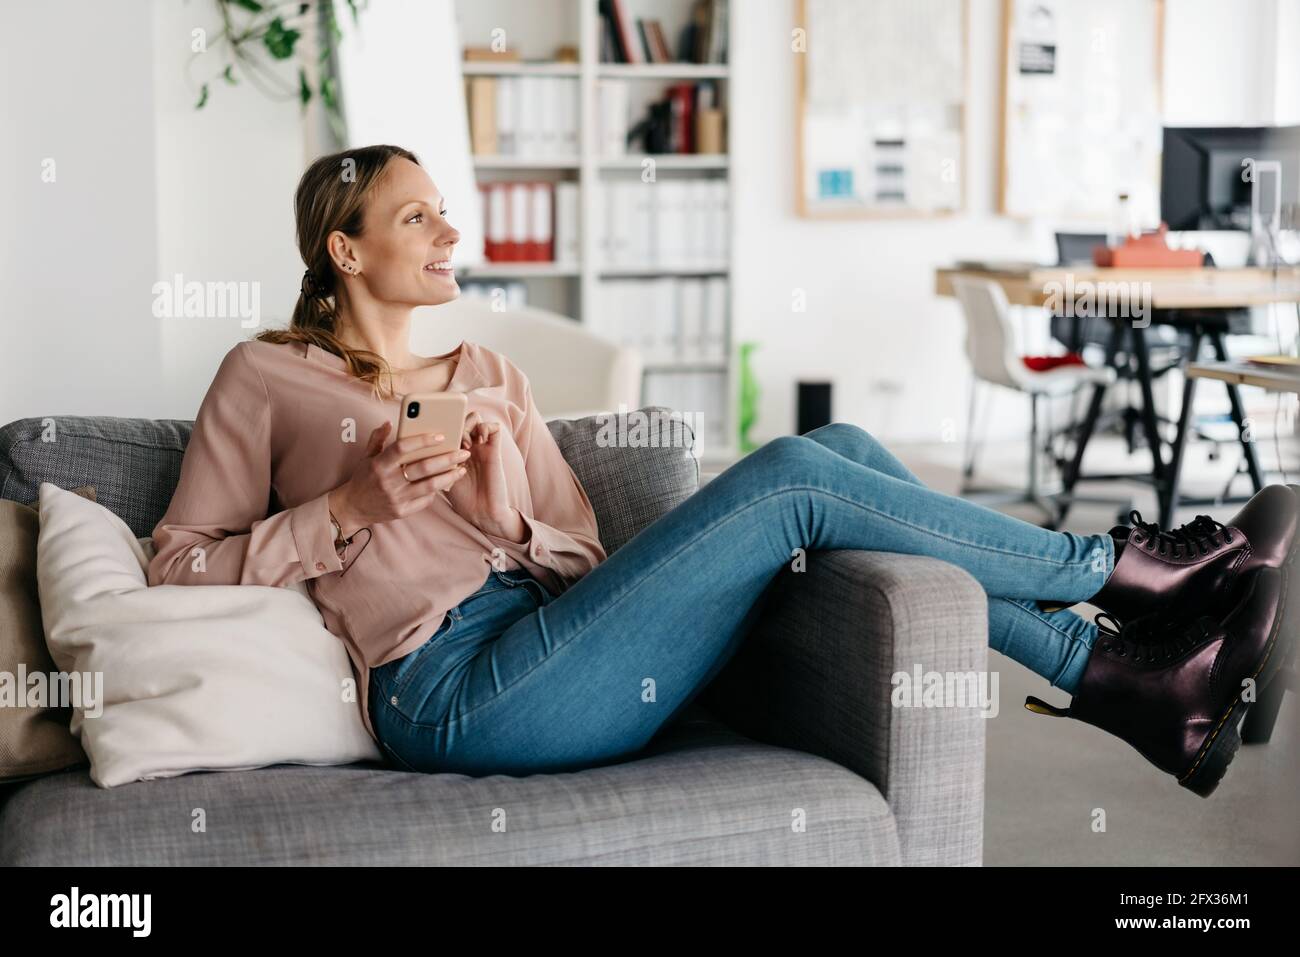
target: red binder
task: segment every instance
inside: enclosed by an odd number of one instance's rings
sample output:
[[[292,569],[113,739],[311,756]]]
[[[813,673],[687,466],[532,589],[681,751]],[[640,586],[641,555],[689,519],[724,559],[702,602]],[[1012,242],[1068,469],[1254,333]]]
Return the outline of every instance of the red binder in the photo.
[[[673,126],[672,140],[674,144],[674,153],[695,153],[694,130],[694,103],[695,85],[690,83],[679,83],[670,87],[668,92],[671,102],[671,114]]]

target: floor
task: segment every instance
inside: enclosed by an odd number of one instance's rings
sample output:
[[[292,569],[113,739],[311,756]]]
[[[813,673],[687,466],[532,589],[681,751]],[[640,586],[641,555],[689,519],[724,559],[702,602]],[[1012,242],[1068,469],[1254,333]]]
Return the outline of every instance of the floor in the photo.
[[[1027,693],[1064,707],[1070,698],[1016,662],[991,650],[990,660],[999,671],[1000,709],[988,727],[985,835],[985,865],[1300,865],[1300,817],[1294,800],[1300,789],[1300,716],[1296,694],[1288,695],[1270,743],[1242,747],[1216,792],[1206,800],[1182,788],[1123,741],[1082,722],[1033,714],[1021,706]],[[954,445],[898,447],[896,454],[929,486],[952,493],[958,488],[960,449]],[[1240,456],[1228,449],[1218,462],[1208,461],[1203,450],[1191,450],[1185,472],[1188,494],[1219,494]],[[981,482],[1016,484],[1025,476],[1023,445],[991,447],[984,455]],[[1129,460],[1119,439],[1100,440],[1089,454],[1086,471],[1125,471],[1146,457],[1141,453]],[[1115,523],[1117,506],[1077,505],[1067,523],[1068,530],[1089,533],[1108,530]],[[1095,483],[1087,490],[1099,495],[1132,495],[1146,522],[1158,519],[1152,492],[1135,483]],[[1241,507],[1237,504],[1180,509],[1176,525],[1203,513],[1225,522]],[[1037,522],[1035,510],[1009,506],[1006,511]],[[1248,492],[1248,481],[1239,480],[1236,491]],[[1293,472],[1287,481],[1300,482]]]

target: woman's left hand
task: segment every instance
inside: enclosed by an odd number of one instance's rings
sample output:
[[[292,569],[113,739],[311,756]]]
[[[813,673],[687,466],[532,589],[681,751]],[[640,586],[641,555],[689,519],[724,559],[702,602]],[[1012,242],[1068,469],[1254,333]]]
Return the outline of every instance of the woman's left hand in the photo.
[[[472,453],[462,464],[466,469],[465,475],[444,492],[455,511],[485,533],[518,542],[527,531],[520,512],[510,504],[502,455],[502,438],[499,422],[483,422],[478,412],[470,412],[467,417],[460,447]]]

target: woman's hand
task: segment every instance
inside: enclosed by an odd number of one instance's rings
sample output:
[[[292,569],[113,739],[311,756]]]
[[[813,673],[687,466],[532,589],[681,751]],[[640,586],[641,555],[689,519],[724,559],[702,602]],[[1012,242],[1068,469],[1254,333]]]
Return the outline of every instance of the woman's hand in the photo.
[[[383,443],[393,425],[386,421],[371,432],[365,456],[348,482],[331,492],[329,498],[330,509],[343,527],[343,536],[350,536],[360,527],[404,517],[428,507],[441,492],[454,487],[465,474],[464,461],[470,456],[462,449],[427,457],[405,465],[405,476],[398,460],[404,455],[442,440],[443,435],[419,435],[402,438],[384,447]]]
[[[469,412],[460,448],[469,452],[471,457],[464,464],[469,468],[464,479],[455,483],[447,492],[447,499],[456,511],[483,532],[513,541],[520,541],[527,532],[522,516],[510,503],[502,454],[502,436],[500,422],[484,423],[477,412]]]

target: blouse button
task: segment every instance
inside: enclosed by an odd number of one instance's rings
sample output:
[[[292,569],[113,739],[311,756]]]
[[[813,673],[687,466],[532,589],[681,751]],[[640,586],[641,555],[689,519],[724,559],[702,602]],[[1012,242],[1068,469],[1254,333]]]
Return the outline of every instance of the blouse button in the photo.
[[[316,569],[322,571],[326,569],[326,565],[322,562],[318,561],[316,564]]]

